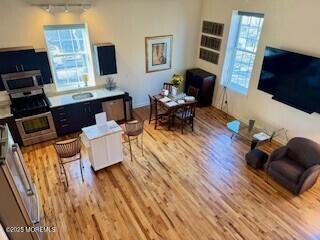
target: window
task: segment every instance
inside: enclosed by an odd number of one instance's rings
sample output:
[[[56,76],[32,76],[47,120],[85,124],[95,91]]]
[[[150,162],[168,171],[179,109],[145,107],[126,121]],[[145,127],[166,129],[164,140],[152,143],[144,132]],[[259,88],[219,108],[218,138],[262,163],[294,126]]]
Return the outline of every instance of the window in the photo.
[[[44,30],[46,39],[50,62],[53,72],[53,77],[58,91],[65,90],[75,89],[87,86],[91,86],[95,85],[92,63],[92,60],[87,28],[84,24],[80,24],[76,25],[68,25],[46,26]]]
[[[264,18],[263,14],[234,11],[232,18],[227,49],[222,76],[222,85],[241,93],[246,94],[248,90],[258,45],[263,23]]]

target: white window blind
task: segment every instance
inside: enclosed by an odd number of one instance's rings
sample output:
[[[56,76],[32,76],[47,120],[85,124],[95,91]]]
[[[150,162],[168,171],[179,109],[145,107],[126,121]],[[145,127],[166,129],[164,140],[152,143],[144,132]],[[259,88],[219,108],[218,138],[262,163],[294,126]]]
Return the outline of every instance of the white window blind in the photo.
[[[241,93],[246,94],[248,90],[256,54],[264,19],[264,14],[234,11],[232,18],[227,49],[222,76],[222,84],[227,87]]]
[[[50,62],[53,73],[53,77],[58,91],[80,88],[86,86],[86,85],[91,86],[95,85],[92,63],[92,60],[90,46],[87,28],[84,24],[76,24],[74,25],[67,25],[45,26],[44,30],[45,34]]]

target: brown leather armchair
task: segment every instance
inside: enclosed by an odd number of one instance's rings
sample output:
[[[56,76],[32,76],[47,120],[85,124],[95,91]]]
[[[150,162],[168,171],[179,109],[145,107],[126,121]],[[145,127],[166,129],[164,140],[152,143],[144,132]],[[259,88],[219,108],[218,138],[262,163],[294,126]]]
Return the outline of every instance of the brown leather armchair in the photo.
[[[315,183],[320,173],[320,145],[306,138],[297,137],[290,140],[287,145],[279,148],[272,152],[270,156],[266,165],[266,173],[290,191],[296,195],[298,195],[312,187]]]

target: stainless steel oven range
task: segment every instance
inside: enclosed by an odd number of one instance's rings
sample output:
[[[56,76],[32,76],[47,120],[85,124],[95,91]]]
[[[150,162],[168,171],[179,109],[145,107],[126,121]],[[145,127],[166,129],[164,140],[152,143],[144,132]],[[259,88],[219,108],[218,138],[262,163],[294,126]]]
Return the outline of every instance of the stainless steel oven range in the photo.
[[[43,90],[43,86],[38,83],[42,83],[40,71],[28,71],[22,72],[1,75],[5,87],[11,99],[11,111],[13,114],[24,146],[25,146],[56,138],[57,136],[52,116],[47,99]]]

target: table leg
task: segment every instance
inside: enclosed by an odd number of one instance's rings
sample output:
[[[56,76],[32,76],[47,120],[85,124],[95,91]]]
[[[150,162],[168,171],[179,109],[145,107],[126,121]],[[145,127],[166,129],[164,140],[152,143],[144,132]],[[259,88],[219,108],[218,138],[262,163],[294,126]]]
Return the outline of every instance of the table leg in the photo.
[[[170,132],[171,128],[171,111],[169,111],[168,114],[168,129]]]

